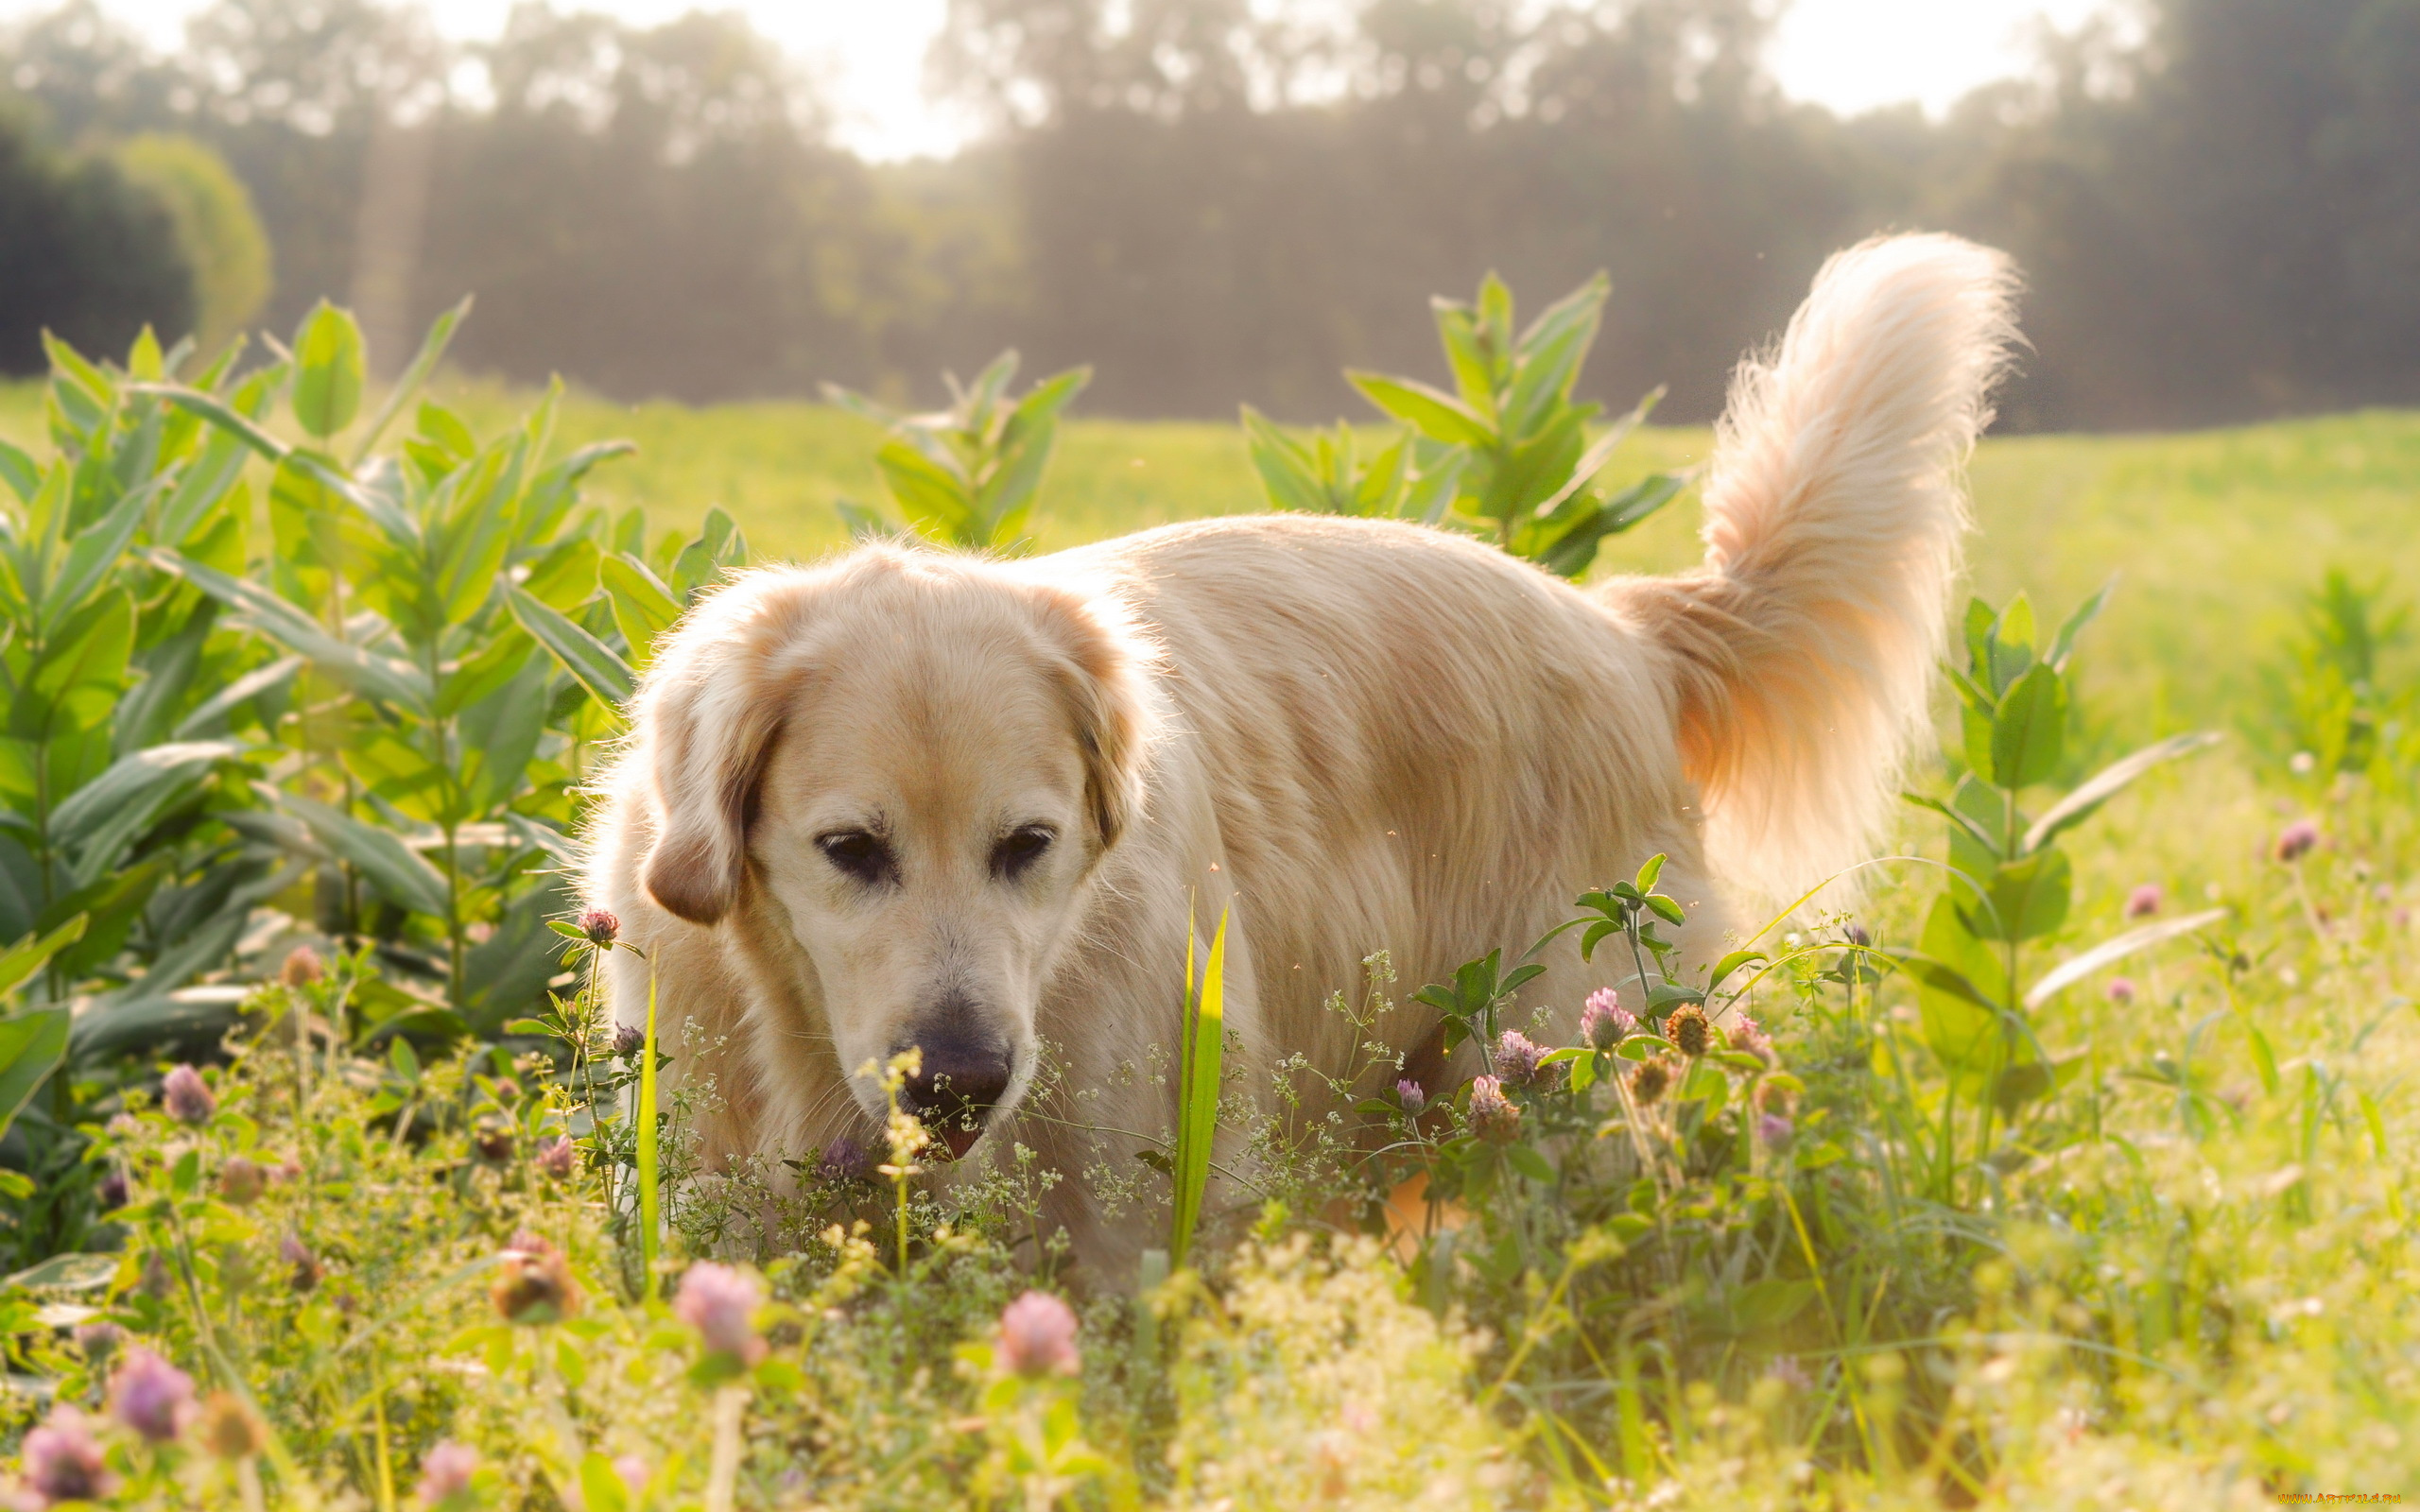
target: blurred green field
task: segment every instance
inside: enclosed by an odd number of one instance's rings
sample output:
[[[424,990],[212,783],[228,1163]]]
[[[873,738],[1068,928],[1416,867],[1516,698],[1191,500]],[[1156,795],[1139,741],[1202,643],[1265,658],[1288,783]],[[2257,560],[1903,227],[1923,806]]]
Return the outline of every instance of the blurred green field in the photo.
[[[2021,587],[2055,616],[2114,575],[2121,584],[2095,643],[2100,657],[2085,673],[2096,702],[2124,737],[2241,721],[2256,680],[2256,664],[2294,619],[2298,596],[2332,566],[2395,588],[2420,582],[2420,413],[2375,411],[2187,435],[2019,437],[1986,440],[1971,469],[1979,531],[1971,551],[1975,590],[1996,600]],[[878,435],[872,425],[827,406],[785,401],[698,408],[665,403],[626,406],[575,395],[564,402],[558,433],[566,445],[620,436],[637,442],[638,454],[595,473],[590,496],[617,508],[640,504],[664,524],[689,527],[714,504],[739,519],[759,558],[808,558],[845,542],[831,501],[882,497],[870,458]],[[1035,520],[1039,545],[1049,550],[1167,522],[1265,508],[1236,425],[1076,421],[1069,422]],[[1692,492],[1603,554],[1599,571],[1667,571],[1696,558],[1697,500]],[[1616,459],[1612,479],[1702,462],[1710,434],[1700,428],[1653,428],[1635,438]],[[527,405],[527,392],[459,381],[440,389],[485,435]],[[0,435],[30,446],[42,438],[37,386],[0,387]]]

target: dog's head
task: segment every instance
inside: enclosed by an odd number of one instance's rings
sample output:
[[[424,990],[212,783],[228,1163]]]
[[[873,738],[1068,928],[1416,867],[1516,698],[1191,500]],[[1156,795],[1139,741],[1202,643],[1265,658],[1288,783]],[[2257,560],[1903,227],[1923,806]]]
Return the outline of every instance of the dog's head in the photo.
[[[820,570],[777,569],[746,576],[699,607],[660,649],[638,704],[639,750],[655,788],[659,826],[641,880],[665,909],[705,926],[747,909],[755,927],[787,932],[812,974],[839,1065],[861,1107],[878,1116],[884,1093],[859,1068],[917,1045],[923,1066],[903,1095],[957,1156],[976,1141],[987,1116],[1014,1105],[1035,1074],[1037,1005],[1054,963],[1076,932],[1098,863],[1139,815],[1150,720],[1147,654],[1115,600],[1042,582],[1006,564],[882,546]]]

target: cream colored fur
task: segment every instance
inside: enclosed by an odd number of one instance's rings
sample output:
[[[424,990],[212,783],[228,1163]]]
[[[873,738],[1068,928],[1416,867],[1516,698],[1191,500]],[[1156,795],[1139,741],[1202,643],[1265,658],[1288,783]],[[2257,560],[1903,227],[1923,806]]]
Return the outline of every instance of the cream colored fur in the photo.
[[[1667,852],[1666,886],[1691,909],[1683,948],[1700,961],[1721,947],[1734,890],[1785,895],[1859,857],[1923,710],[1964,517],[1958,478],[2008,340],[2010,275],[1999,254],[1943,236],[1872,241],[1828,263],[1773,358],[1742,368],[1706,488],[1708,563],[1693,574],[1578,590],[1469,539],[1397,523],[1271,515],[1176,525],[1021,563],[890,546],[744,575],[695,610],[659,650],[595,827],[588,889],[653,963],[666,1024],[696,1023],[721,1107],[703,1131],[713,1154],[804,1155],[844,1134],[873,1143],[880,1094],[855,1073],[945,1009],[1012,1047],[1011,1090],[964,1168],[1022,1142],[1068,1177],[1050,1197],[1082,1261],[1122,1279],[1166,1211],[1105,1203],[1092,1171],[1138,1172],[1133,1154],[1170,1127],[1185,933],[1232,909],[1227,1022],[1243,1054],[1239,1088],[1262,1097],[1288,1057],[1333,1073],[1354,1064],[1355,1032],[1322,1006],[1383,949],[1408,990],[1498,946],[1516,952],[1566,914],[1574,896]],[[1587,990],[1634,984],[1618,952],[1583,965],[1567,935],[1525,997],[1567,1036]],[[1383,1026],[1414,1078],[1441,1090],[1474,1068],[1443,1057],[1427,1011],[1407,1002]],[[896,876],[874,886],[843,876],[821,847],[857,832],[884,835]],[[1018,827],[1056,837],[1032,869],[1004,881],[995,849]],[[623,1022],[643,1013],[649,965],[617,954],[611,990]]]

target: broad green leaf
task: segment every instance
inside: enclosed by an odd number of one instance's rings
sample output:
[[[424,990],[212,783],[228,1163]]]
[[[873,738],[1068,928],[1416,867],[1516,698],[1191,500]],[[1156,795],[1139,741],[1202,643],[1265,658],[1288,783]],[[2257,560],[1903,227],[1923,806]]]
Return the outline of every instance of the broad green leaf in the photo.
[[[391,702],[426,716],[433,692],[421,669],[335,639],[313,619],[263,587],[201,565],[177,552],[156,549],[147,554],[155,566],[181,576],[234,610],[254,628],[306,658],[330,676],[363,694]]]
[[[1305,513],[1328,512],[1330,505],[1322,480],[1318,476],[1308,454],[1279,428],[1249,404],[1241,407],[1241,419],[1253,465],[1274,509]]]
[[[607,593],[614,617],[631,649],[632,664],[643,669],[651,659],[652,644],[681,619],[682,604],[642,561],[623,553],[604,558],[599,563],[599,582]]]
[[[365,377],[366,364],[360,329],[351,313],[322,301],[308,314],[294,341],[295,372],[291,404],[296,420],[307,434],[323,439],[344,430],[356,416]]]
[[[0,1020],[0,1134],[5,1134],[19,1111],[64,1059],[70,1040],[71,1009],[63,1005],[27,1011]]]
[[[0,994],[12,991],[65,947],[80,939],[86,931],[89,919],[80,912],[43,935],[28,935],[0,954]],[[5,1121],[0,1121],[0,1130],[5,1130]]]
[[[52,814],[52,838],[72,855],[70,870],[78,886],[95,880],[101,871],[116,865],[128,846],[222,762],[240,757],[245,747],[226,741],[201,741],[155,746],[120,759],[95,780],[69,795]]]
[[[1493,367],[1479,344],[1477,326],[1469,307],[1443,299],[1432,299],[1432,308],[1441,340],[1461,401],[1485,422],[1493,423],[1495,414],[1494,402],[1495,375]]]
[[[2226,919],[2226,909],[2213,909],[2187,916],[2160,920],[2123,933],[2063,963],[2038,980],[2024,995],[2027,1007],[2037,1007],[2058,992],[2099,971],[2152,946],[2209,927]]]
[[[23,502],[30,502],[41,485],[42,472],[29,454],[11,443],[0,439],[0,481],[5,481]]]
[[[128,491],[105,516],[73,538],[57,576],[43,592],[40,613],[43,628],[47,632],[80,607],[118,565],[162,480],[155,478],[139,488]]]
[[[2156,765],[2219,743],[2222,737],[2218,732],[2206,731],[2178,735],[2135,752],[2105,767],[2064,798],[2031,825],[2023,837],[2023,849],[2028,851],[2038,849],[2066,830],[2083,821],[2111,798]]]
[[[233,404],[216,395],[172,384],[131,385],[130,392],[156,395],[202,417],[220,429],[237,438],[257,454],[273,462],[283,459],[289,449]]]
[[[1496,442],[1496,434],[1467,406],[1461,402],[1423,384],[1365,371],[1347,371],[1348,380],[1374,404],[1435,440],[1490,450]]]
[[[1990,778],[1996,786],[2016,790],[2047,781],[2056,773],[2063,753],[2068,697],[2063,678],[2047,664],[2037,663],[2028,669],[2007,691],[1992,728]]]
[[[2023,858],[2001,864],[1984,880],[1992,906],[1986,910],[1965,897],[1960,900],[1972,931],[1980,938],[2019,941],[2039,937],[2056,930],[2066,920],[2071,899],[2071,867],[2064,851],[2048,846]]]
[[[185,464],[162,509],[152,537],[156,544],[173,547],[183,545],[207,521],[212,511],[223,502],[242,473],[250,449],[242,438],[223,428],[214,427],[199,454]]]
[[[614,1466],[601,1452],[591,1451],[582,1459],[579,1472],[582,1498],[589,1512],[634,1512],[630,1490]]]
[[[903,438],[892,438],[878,450],[875,459],[886,484],[907,519],[920,529],[965,544],[981,544],[965,539],[975,518],[976,501],[966,481]]]
[[[2077,637],[2102,610],[2117,585],[2114,576],[2074,610],[2056,631],[2049,648],[2042,659],[2055,669],[2065,674]]]
[[[346,861],[393,901],[421,913],[443,918],[447,911],[447,889],[443,875],[389,831],[370,825],[298,793],[271,791],[264,795],[303,821],[320,843]]]
[[[1728,953],[1717,962],[1709,976],[1707,989],[1709,993],[1718,988],[1733,972],[1749,964],[1769,959],[1765,953],[1751,949],[1741,949]]]
[[[508,602],[515,619],[599,702],[619,718],[621,709],[635,693],[636,674],[616,653],[578,625],[527,593],[516,589],[508,593]]]

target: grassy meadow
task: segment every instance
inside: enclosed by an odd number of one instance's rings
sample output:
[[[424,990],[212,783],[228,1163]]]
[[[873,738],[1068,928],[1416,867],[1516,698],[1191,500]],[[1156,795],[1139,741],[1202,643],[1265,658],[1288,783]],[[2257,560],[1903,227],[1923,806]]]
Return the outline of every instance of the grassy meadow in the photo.
[[[2203,729],[2232,738],[2165,763],[2057,837],[2056,910],[2039,907],[2037,861],[1961,857],[1917,810],[1853,912],[1782,920],[1749,943],[1775,958],[1703,988],[1714,1026],[1564,1048],[1560,1071],[1408,1096],[1374,1060],[1354,1131],[1281,1129],[1238,1095],[1219,1115],[1251,1131],[1261,1186],[1216,1223],[1220,1244],[1143,1301],[1079,1289],[1074,1311],[1030,1298],[1035,1172],[1011,1161],[951,1210],[833,1152],[684,1185],[678,1097],[667,1114],[665,1252],[633,1242],[637,1145],[618,1108],[641,1074],[568,1005],[480,1044],[345,1037],[378,971],[367,954],[283,974],[199,1077],[92,1086],[89,1165],[117,1180],[117,1252],[15,1281],[11,1382],[40,1382],[0,1414],[20,1504],[727,1512],[819,1507],[1344,1507],[2240,1509],[2298,1498],[2420,1496],[2420,1020],[2412,912],[2420,909],[2420,738],[2410,645],[2389,637],[2372,680],[2347,692],[2308,643],[2305,598],[2332,567],[2381,587],[2373,628],[2420,584],[2420,415],[2375,412],[2184,436],[1995,438],[1975,457],[1974,590],[1996,607],[2024,591],[2042,623],[2004,614],[1996,632],[2031,646],[2113,575],[2118,591],[2081,641],[2058,759],[2012,770],[2004,811],[2033,812],[2142,743]],[[584,496],[688,535],[719,504],[762,561],[841,545],[834,498],[878,499],[872,425],[821,405],[620,406],[571,396],[557,423],[561,446],[625,436],[640,452],[590,476]],[[1236,426],[1070,421],[1033,525],[1042,547],[1263,506]],[[1961,1004],[1923,966],[1958,948],[1944,857],[2018,879],[2019,937],[1957,966],[2001,1001],[2129,931],[2136,945],[2000,1016],[2027,1038],[2017,1069],[1953,1055]],[[1692,495],[1606,547],[1598,572],[1670,570],[1695,558]],[[1387,1198],[1415,1170],[1456,1184],[1460,1203],[1381,1246]],[[1504,1062],[1542,1021],[1463,982],[1453,989]],[[1699,464],[1709,434],[1666,427],[1634,438],[1616,473]],[[485,438],[527,407],[530,395],[458,382],[440,392]],[[0,436],[46,455],[35,388],[0,389]],[[2333,768],[2288,759],[2308,730],[2364,730]],[[1426,984],[1374,982],[1363,1038],[1383,1042],[1388,1006]],[[1910,782],[1948,799],[1971,745]]]

